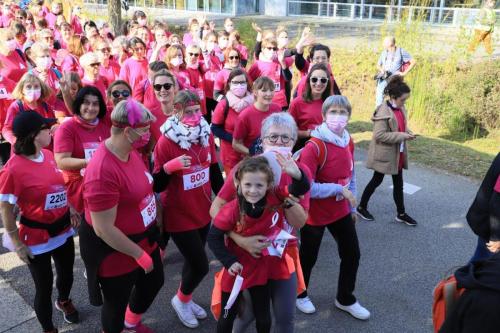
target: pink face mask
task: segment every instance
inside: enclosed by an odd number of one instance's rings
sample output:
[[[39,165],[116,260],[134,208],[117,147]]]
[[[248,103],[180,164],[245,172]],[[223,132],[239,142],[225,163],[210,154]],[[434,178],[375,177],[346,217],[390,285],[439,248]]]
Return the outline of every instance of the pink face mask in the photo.
[[[31,90],[26,90],[24,94],[24,97],[27,102],[31,102],[35,101],[39,99],[41,95],[41,89],[29,89]]]
[[[243,97],[247,91],[247,85],[246,83],[244,84],[230,84],[230,89],[232,93],[238,97]]]
[[[201,121],[202,116],[200,111],[198,111],[198,112],[183,116],[182,120],[180,121],[184,124],[191,127],[195,127],[199,125]]]
[[[141,135],[140,136],[136,141],[132,142],[132,147],[137,150],[147,145],[150,140],[151,133],[149,131]],[[134,131],[135,133],[135,130]]]
[[[344,115],[330,114],[328,114],[325,121],[329,129],[333,132],[337,134],[342,134],[342,133],[346,126],[348,121],[348,116]]]

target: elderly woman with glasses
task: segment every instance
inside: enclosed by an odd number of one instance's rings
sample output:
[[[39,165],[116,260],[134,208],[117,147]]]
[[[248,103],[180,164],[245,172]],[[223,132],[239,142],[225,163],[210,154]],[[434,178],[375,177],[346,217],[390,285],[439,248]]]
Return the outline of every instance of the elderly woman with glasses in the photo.
[[[111,47],[108,41],[104,40],[105,39],[100,39],[95,45],[95,51],[94,51],[97,56],[100,63],[99,75],[104,78],[110,83],[118,79],[120,70],[120,66],[111,56]]]
[[[104,99],[106,96],[106,91],[109,84],[106,78],[99,76],[100,68],[101,64],[99,59],[96,53],[92,52],[88,52],[80,57],[80,63],[84,71],[84,75],[82,79],[82,86],[93,86],[97,88],[101,94]]]
[[[266,158],[273,171],[275,181],[273,191],[284,200],[286,220],[293,224],[303,218],[303,211],[306,215],[309,208],[309,192],[311,175],[309,169],[300,163],[296,163],[290,154],[297,139],[297,127],[292,117],[287,113],[273,113],[263,121],[261,131],[264,152],[262,156]],[[297,295],[297,290],[304,290],[304,285],[298,251],[298,243],[294,240],[287,242],[287,252],[291,256],[290,271],[295,273],[287,280],[274,280],[270,283],[273,307],[275,318],[276,332],[284,333],[293,332],[295,311],[294,301]],[[245,237],[230,231],[229,237],[254,257],[263,255],[262,251],[271,245],[266,235],[260,235]],[[233,181],[234,171],[231,171],[228,176],[223,187],[214,200],[210,212],[211,216],[215,217],[223,206],[235,198],[237,191]],[[244,294],[246,304],[243,318],[235,322],[235,332],[243,332],[253,319],[252,308],[249,296]],[[289,198],[293,198],[293,205],[297,204],[305,208],[301,212],[294,210]],[[295,234],[295,230],[289,226],[286,231]]]
[[[300,259],[303,270],[305,282],[308,289],[312,270],[316,262],[325,229],[327,229],[337,242],[338,250],[341,261],[335,305],[339,309],[347,312],[359,320],[367,320],[370,316],[370,312],[360,305],[353,293],[355,285],[360,256],[359,244],[355,227],[356,210],[356,186],[354,170],[354,143],[346,128],[349,119],[351,115],[351,106],[346,97],[335,95],[327,98],[323,104],[322,111],[323,123],[311,132],[311,141],[307,143],[301,152],[299,160],[311,170],[313,182],[311,193],[311,207],[308,220],[301,231]],[[296,303],[298,309],[305,313],[312,313],[316,310],[306,291],[298,296]]]

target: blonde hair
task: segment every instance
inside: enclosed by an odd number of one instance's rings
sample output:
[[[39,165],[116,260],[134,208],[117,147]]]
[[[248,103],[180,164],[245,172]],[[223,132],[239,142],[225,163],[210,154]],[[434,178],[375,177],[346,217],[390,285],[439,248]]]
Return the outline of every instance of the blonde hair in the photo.
[[[170,69],[174,66],[170,64],[171,59],[172,59],[177,56],[178,50],[180,50],[182,55],[182,59],[184,60],[185,58],[185,54],[184,49],[182,46],[178,45],[171,45],[167,50],[165,55],[164,62],[168,65],[166,66]],[[185,63],[183,62],[180,66],[181,70],[185,68]]]
[[[142,116],[140,120],[141,123],[150,123],[156,121],[156,117],[142,104],[132,99],[128,99],[119,102],[114,108],[111,114],[111,120],[113,124],[116,123],[125,127],[129,126],[132,127],[129,121],[128,116],[129,111],[131,107],[137,107],[140,109]],[[124,128],[117,126],[113,125],[112,130],[115,134],[121,132]]]
[[[17,84],[12,93],[13,98],[23,100],[24,98],[23,90],[25,85],[28,83],[33,83],[35,82],[40,84],[41,90],[41,95],[39,100],[44,101],[48,99],[52,93],[51,88],[46,84],[37,76],[30,73],[25,73]]]
[[[14,38],[14,35],[11,29],[7,28],[1,28],[0,31],[0,53],[4,55],[8,55],[10,52],[10,51],[7,46],[6,42],[9,38],[10,39]]]
[[[189,102],[193,102],[198,104],[199,106],[200,104],[200,100],[199,96],[191,91],[187,90],[183,90],[178,92],[174,98],[174,111],[176,114],[183,113]]]
[[[187,52],[194,51],[196,51],[201,52],[201,48],[198,46],[194,44],[190,44],[192,45],[189,45],[186,49]]]
[[[71,36],[68,42],[67,49],[70,53],[77,57],[78,57],[82,56],[85,52],[84,51],[83,45],[79,36],[75,35],[74,35],[72,36]]]
[[[263,39],[263,40],[261,44],[263,49],[264,48],[267,47],[272,47],[276,48],[277,46],[277,41],[275,37],[270,37]]]
[[[34,42],[30,49],[31,52],[30,53],[31,58],[33,59],[42,55],[45,53],[50,53],[50,50],[48,45],[43,42]]]

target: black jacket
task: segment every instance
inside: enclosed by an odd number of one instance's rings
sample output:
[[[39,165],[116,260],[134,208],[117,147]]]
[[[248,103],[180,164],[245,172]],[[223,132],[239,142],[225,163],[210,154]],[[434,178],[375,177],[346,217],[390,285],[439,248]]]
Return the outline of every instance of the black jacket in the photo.
[[[463,295],[459,298],[453,311],[447,318],[439,332],[440,333],[496,333],[500,332],[500,253],[497,253],[488,260],[475,262],[456,270],[455,275],[457,282],[457,287],[466,289]]]
[[[468,212],[466,217],[469,225],[474,232],[476,234],[487,241],[491,240],[496,241],[500,241],[500,194],[494,191],[494,187],[498,178],[500,175],[500,152],[494,160],[486,174],[474,200]],[[498,331],[500,333],[500,327]]]

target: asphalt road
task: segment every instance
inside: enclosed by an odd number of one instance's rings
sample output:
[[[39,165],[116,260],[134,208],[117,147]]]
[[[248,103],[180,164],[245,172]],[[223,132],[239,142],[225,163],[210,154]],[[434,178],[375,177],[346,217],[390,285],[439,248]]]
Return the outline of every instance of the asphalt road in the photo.
[[[333,307],[339,262],[336,244],[330,235],[326,233],[318,262],[313,273],[309,293],[318,310],[315,315],[296,314],[296,332],[320,333],[333,332],[366,332],[381,333],[398,332],[413,333],[432,332],[431,319],[432,291],[438,280],[455,267],[468,261],[474,250],[475,238],[465,222],[465,213],[475,194],[478,184],[464,178],[413,165],[405,175],[405,181],[422,188],[413,195],[405,195],[407,210],[420,224],[415,228],[394,222],[395,208],[393,203],[390,177],[386,178],[373,197],[369,208],[376,218],[375,222],[360,221],[357,226],[362,255],[355,294],[361,303],[372,312],[371,320],[364,322],[358,321]],[[144,318],[146,323],[159,332],[214,332],[216,323],[211,317],[202,322],[197,330],[183,328],[170,305],[170,300],[179,285],[182,259],[174,244],[170,243],[168,249],[168,257],[165,267],[165,285]],[[100,324],[100,310],[88,304],[82,261],[78,257],[75,267],[75,281],[71,297],[81,314],[82,323],[77,325],[64,324],[59,313],[54,314],[55,322],[60,331],[80,333],[99,332]],[[0,286],[0,296],[11,286],[27,304],[33,304],[34,288],[27,268],[11,253],[6,252],[0,252],[0,276],[7,281],[7,286]],[[20,315],[6,303],[0,311],[0,322],[6,322],[14,316],[21,316],[22,323],[15,327],[1,332],[22,333],[41,332],[37,320],[26,310]],[[212,260],[210,272],[194,295],[194,300],[208,310],[214,273],[220,266]],[[365,152],[357,152],[356,169],[360,193],[372,174],[363,167]]]

